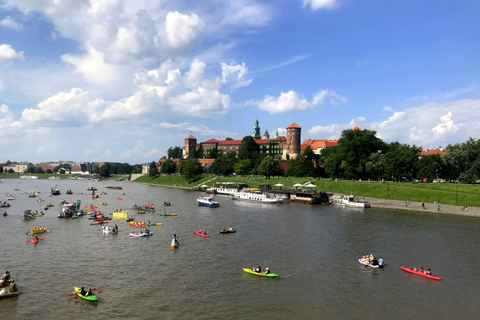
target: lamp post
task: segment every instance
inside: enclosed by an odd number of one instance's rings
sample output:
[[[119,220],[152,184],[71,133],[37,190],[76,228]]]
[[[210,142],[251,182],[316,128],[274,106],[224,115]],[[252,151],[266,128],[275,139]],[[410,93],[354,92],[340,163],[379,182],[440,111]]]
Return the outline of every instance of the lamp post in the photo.
[[[458,182],[456,182],[456,204],[458,204]]]

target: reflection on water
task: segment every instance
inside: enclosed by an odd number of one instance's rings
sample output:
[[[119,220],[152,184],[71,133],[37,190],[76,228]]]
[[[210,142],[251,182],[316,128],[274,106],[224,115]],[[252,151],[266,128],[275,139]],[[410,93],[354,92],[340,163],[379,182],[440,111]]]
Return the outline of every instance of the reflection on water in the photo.
[[[295,319],[340,318],[364,319],[373,316],[387,318],[423,318],[452,319],[461,314],[467,318],[475,318],[480,310],[477,290],[480,285],[478,277],[472,277],[472,270],[476,270],[480,229],[478,219],[375,209],[363,210],[329,206],[252,204],[217,195],[220,208],[198,207],[196,200],[201,193],[117,181],[123,190],[104,189],[110,182],[55,180],[63,195],[50,197],[49,190],[54,184],[47,180],[22,181],[4,179],[0,187],[0,194],[12,193],[16,198],[6,210],[11,215],[0,218],[0,242],[3,248],[0,267],[11,272],[19,287],[20,294],[17,298],[0,299],[0,310],[18,319],[35,318],[83,318],[108,319],[121,317],[127,319],[189,318],[210,319]],[[150,227],[153,237],[132,238],[127,235],[136,229],[121,219],[111,220],[120,227],[117,235],[103,234],[100,226],[92,226],[85,217],[73,220],[57,218],[60,199],[75,201],[80,198],[82,205],[105,202],[110,205],[98,209],[105,213],[124,208],[139,219],[164,224]],[[74,286],[96,287],[100,291],[98,305],[68,297]],[[401,272],[400,265],[430,268],[443,279],[439,282]],[[370,253],[384,257],[387,267],[382,270],[367,268],[358,263],[358,257]],[[140,204],[151,201],[157,205],[157,212],[177,212],[178,216],[161,216],[155,213],[137,214],[131,209],[133,202]],[[269,279],[246,274],[241,270],[252,265],[268,268],[280,275],[280,279]],[[31,228],[42,225],[51,231],[41,236],[46,239],[35,245],[25,242],[32,237],[26,234]],[[24,210],[43,210],[48,203],[56,205],[45,211],[46,215],[30,221],[20,219]],[[92,200],[87,188],[90,184],[107,193],[98,200]],[[179,249],[170,249],[172,233],[177,233],[180,244]],[[232,226],[238,231],[234,234],[219,234],[220,229]],[[40,192],[41,203],[27,196],[30,190]],[[200,229],[207,231],[211,238],[196,237],[193,232]],[[173,206],[162,207],[166,198]],[[74,195],[64,195],[69,188]]]

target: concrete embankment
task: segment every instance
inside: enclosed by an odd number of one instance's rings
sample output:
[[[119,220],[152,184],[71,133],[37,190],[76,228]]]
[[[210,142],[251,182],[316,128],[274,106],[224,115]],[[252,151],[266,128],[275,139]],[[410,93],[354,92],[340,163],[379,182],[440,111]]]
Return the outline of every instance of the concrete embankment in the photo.
[[[469,207],[468,206],[466,210],[462,210],[463,205],[446,205],[440,204],[440,210],[438,210],[437,205],[433,203],[425,203],[424,209],[421,202],[409,202],[403,201],[382,199],[370,198],[365,197],[364,199],[369,202],[372,208],[381,208],[402,210],[409,211],[425,212],[437,214],[449,214],[454,215],[476,217],[480,217],[480,208],[474,207]]]

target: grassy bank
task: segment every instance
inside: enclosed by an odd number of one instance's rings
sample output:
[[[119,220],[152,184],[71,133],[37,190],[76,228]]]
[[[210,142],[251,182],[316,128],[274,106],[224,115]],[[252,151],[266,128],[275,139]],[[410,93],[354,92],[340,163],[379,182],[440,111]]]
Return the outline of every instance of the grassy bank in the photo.
[[[210,181],[212,177],[208,175],[197,180],[193,183],[187,184],[183,177],[179,176],[162,176],[154,178],[143,176],[134,181],[136,182],[190,188],[204,184],[210,186],[214,181],[219,182],[241,182],[246,183],[251,187],[257,187],[262,184],[282,184],[286,187],[293,187],[296,183],[303,184],[310,180],[317,186],[314,190],[344,194],[352,194],[358,196],[371,197],[381,199],[398,200],[403,201],[407,199],[414,202],[423,202],[428,203],[441,202],[442,204],[461,205],[467,204],[473,207],[480,207],[480,186],[475,185],[453,184],[445,183],[441,184],[425,183],[400,183],[388,182],[384,183],[346,180],[342,180],[303,178],[297,178],[283,177],[267,179],[258,177],[227,177],[223,178],[219,177],[215,180]]]
[[[0,173],[0,179],[18,179],[22,176],[35,176],[39,178],[37,179],[47,179],[50,177],[55,176],[53,177],[58,177],[61,179],[69,179],[71,175],[69,174],[28,174],[8,173]]]

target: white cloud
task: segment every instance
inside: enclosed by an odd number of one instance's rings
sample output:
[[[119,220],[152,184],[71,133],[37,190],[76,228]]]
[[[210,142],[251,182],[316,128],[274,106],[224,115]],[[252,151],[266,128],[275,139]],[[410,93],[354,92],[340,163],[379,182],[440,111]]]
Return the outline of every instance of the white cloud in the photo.
[[[9,16],[8,16],[1,20],[0,21],[0,27],[2,27],[18,31],[21,27],[21,25],[16,22]]]
[[[169,12],[166,17],[165,24],[165,37],[164,42],[174,50],[178,54],[184,54],[196,45],[200,40],[200,38],[206,26],[204,22],[196,14],[188,15],[182,14],[176,11],[174,12]]]
[[[453,120],[452,119],[452,114],[453,113],[449,112],[448,113],[440,117],[440,123],[432,129],[433,132],[439,136],[443,136],[447,134],[454,134],[459,130],[459,126],[455,124]]]
[[[336,124],[331,124],[333,125],[325,126],[316,126],[307,131],[307,133],[316,136],[322,136],[325,134],[338,134],[343,130],[341,125]]]
[[[303,0],[303,5],[306,6],[310,5],[310,6],[312,10],[325,9],[332,9],[338,6],[340,1],[336,0]]]
[[[340,103],[345,103],[349,100],[348,99],[339,95],[339,94],[332,90],[328,89],[324,90],[322,90],[317,93],[314,97],[312,102],[314,105],[321,104],[326,100],[324,99],[330,98],[330,103],[333,105],[337,105]]]
[[[217,91],[206,90],[206,89],[199,87],[199,88],[181,95],[169,99],[169,103],[176,112],[185,114],[196,117],[205,118],[226,114],[229,111],[230,99],[228,95],[222,94]]]
[[[118,79],[119,75],[116,68],[112,65],[105,62],[103,54],[97,51],[93,48],[89,46],[88,49],[88,54],[80,57],[77,57],[67,54],[61,56],[63,61],[70,63],[76,67],[78,72],[82,74],[86,79],[96,84],[107,85],[112,83]]]
[[[0,44],[0,62],[3,60],[24,59],[24,53],[23,51],[17,52],[9,45],[7,44]]]
[[[239,88],[245,86],[249,86],[253,79],[245,79],[244,77],[246,74],[248,69],[245,65],[245,62],[240,65],[233,62],[229,64],[224,63],[220,63],[222,70],[222,80],[224,84],[231,84],[231,88],[236,89],[234,88]]]

